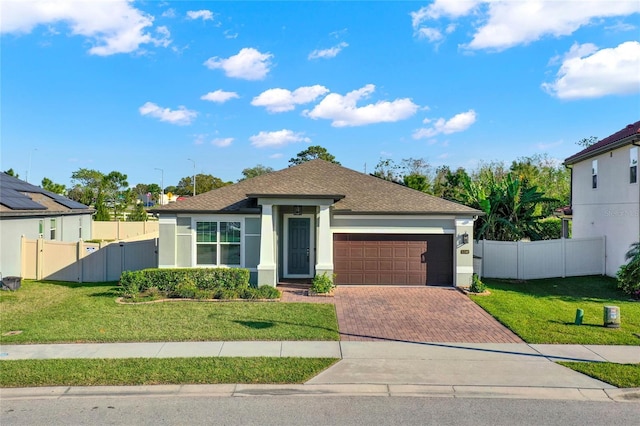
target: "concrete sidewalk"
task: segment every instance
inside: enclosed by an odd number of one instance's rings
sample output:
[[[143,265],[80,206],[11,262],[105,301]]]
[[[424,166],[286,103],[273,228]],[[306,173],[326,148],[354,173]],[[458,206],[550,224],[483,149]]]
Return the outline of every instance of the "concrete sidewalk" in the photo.
[[[23,345],[0,345],[0,363],[4,360],[69,358],[128,358],[141,357],[156,358],[189,357],[329,357],[342,359],[303,385],[233,385],[201,386],[178,385],[174,386],[45,388],[19,390],[1,389],[2,398],[31,396],[40,397],[56,397],[110,392],[130,394],[145,394],[160,396],[167,394],[192,394],[199,389],[204,393],[229,394],[234,396],[299,394],[304,395],[323,394],[432,396],[571,399],[592,400],[640,400],[640,390],[619,390],[610,385],[558,365],[553,361],[640,363],[640,346],[561,345],[452,343],[363,342],[330,341],[296,342],[292,341],[252,342],[177,342]]]

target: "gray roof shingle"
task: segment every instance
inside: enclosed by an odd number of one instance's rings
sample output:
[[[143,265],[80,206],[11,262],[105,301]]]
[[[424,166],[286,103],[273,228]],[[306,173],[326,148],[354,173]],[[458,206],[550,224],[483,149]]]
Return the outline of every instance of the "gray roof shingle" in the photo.
[[[242,181],[232,185],[220,188],[180,201],[156,208],[155,212],[178,213],[182,212],[197,213],[211,212],[226,213],[260,212],[255,197],[259,196],[291,198],[297,196],[304,198],[332,198],[336,201],[334,207],[334,213],[357,214],[458,214],[472,215],[483,214],[479,210],[423,193],[413,189],[322,160],[316,159],[303,164]]]

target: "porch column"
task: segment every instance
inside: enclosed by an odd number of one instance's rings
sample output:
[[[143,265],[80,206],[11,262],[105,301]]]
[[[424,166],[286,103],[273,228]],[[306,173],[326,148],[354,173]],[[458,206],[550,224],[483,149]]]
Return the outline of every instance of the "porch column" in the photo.
[[[316,251],[317,261],[315,268],[316,275],[321,275],[326,272],[328,276],[332,276],[334,267],[332,253],[332,235],[330,231],[330,205],[320,205],[319,207],[318,222]]]
[[[454,264],[455,269],[454,280],[454,286],[463,287],[467,287],[471,285],[471,280],[473,273],[473,219],[455,219],[455,227],[456,231],[454,241],[455,245]]]
[[[260,262],[257,267],[258,271],[258,285],[265,285],[276,286],[277,270],[275,260],[274,237],[273,204],[262,204],[261,225],[260,252]]]

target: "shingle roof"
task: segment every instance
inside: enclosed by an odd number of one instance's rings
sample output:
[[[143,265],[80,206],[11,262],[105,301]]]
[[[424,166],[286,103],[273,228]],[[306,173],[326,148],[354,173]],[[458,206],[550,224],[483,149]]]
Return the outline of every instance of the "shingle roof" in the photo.
[[[58,214],[91,213],[94,211],[87,206],[57,194],[47,191],[40,187],[28,183],[5,173],[0,173],[0,215],[6,216],[30,214],[45,215],[53,213]]]
[[[335,199],[334,212],[349,214],[462,214],[472,215],[483,214],[479,210],[423,193],[404,186],[346,168],[326,161],[317,159],[303,164],[242,181],[235,184],[217,189],[174,203],[156,208],[156,212],[219,212],[234,213],[259,211],[255,197],[276,197],[331,198]]]
[[[604,151],[617,147],[617,145],[622,144],[631,143],[631,138],[636,135],[636,140],[640,140],[640,121],[628,125],[624,128],[575,154],[567,158],[564,162],[565,164],[569,165],[599,154]],[[628,139],[630,140],[628,142],[624,141]]]

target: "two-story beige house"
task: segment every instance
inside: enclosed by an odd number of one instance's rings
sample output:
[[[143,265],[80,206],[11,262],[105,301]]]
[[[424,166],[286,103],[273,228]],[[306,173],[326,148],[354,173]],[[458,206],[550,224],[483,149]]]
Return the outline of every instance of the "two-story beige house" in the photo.
[[[640,187],[638,173],[638,160],[640,144],[640,121],[637,121],[566,159],[564,164],[571,168],[571,205],[573,218],[572,233],[574,238],[581,238],[597,236],[606,236],[606,275],[614,276],[621,265],[625,263],[625,254],[632,243],[640,240]]]

